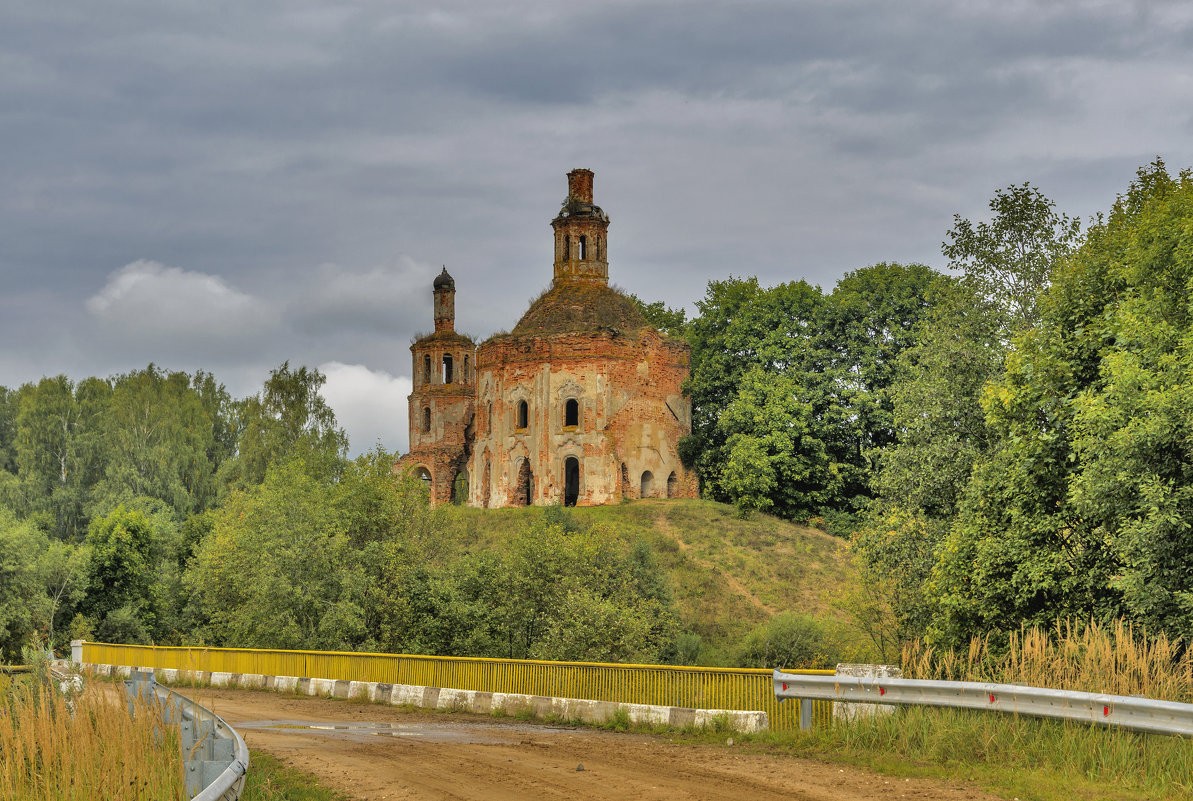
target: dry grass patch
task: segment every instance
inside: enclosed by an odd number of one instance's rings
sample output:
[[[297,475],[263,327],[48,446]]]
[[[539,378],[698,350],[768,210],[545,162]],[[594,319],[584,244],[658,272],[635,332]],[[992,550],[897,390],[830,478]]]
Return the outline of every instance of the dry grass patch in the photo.
[[[71,702],[44,681],[34,679],[0,681],[0,799],[36,798],[42,801],[88,801],[99,798],[126,801],[177,799],[184,798],[183,768],[177,729],[163,727],[158,710],[142,701],[135,706],[135,716],[130,717],[127,703],[109,685],[93,684]]]

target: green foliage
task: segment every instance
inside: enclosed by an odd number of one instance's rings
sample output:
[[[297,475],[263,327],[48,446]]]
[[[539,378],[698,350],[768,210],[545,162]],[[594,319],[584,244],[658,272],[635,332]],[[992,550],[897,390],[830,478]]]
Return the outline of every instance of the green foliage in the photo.
[[[261,393],[236,403],[237,428],[241,431],[237,456],[227,464],[226,475],[231,485],[242,488],[262,483],[270,466],[282,462],[298,465],[313,476],[323,478],[336,476],[342,467],[348,446],[347,435],[338,427],[333,411],[318,392],[327,378],[317,370],[302,366],[293,371],[286,362],[270,374]]]
[[[0,473],[15,474],[17,470],[16,451],[15,443],[16,435],[17,393],[0,385]]]
[[[894,439],[892,403],[888,394],[897,355],[913,341],[914,326],[933,302],[937,289],[945,279],[923,266],[881,263],[846,275],[829,297],[802,281],[763,289],[754,278],[710,282],[705,299],[697,303],[702,314],[687,325],[693,349],[693,370],[687,385],[693,404],[693,434],[680,443],[681,456],[698,470],[705,492],[715,498],[735,502],[743,512],[769,509],[782,516],[797,518],[835,508],[856,511],[869,495],[872,450]]]
[[[900,378],[890,387],[894,424],[899,433],[898,440],[883,451],[875,484],[882,501],[906,509],[919,510],[932,519],[945,520],[953,518],[974,464],[989,450],[991,438],[979,400],[983,387],[1001,372],[1006,351],[1003,331],[990,306],[964,285],[955,285],[944,292],[942,300],[921,324],[917,343],[903,352],[898,360]]]
[[[1038,295],[1047,286],[1055,266],[1070,255],[1081,241],[1080,221],[1055,213],[1054,203],[1029,183],[997,190],[989,205],[993,215],[990,221],[972,222],[955,214],[953,228],[948,234],[949,240],[942,244],[942,252],[950,261],[950,267],[964,274],[964,281],[977,295],[990,303],[1000,315],[1003,329],[1012,332],[1030,327],[1038,322]]]
[[[87,572],[86,596],[80,610],[95,622],[95,634],[104,641],[146,643],[154,623],[156,610],[151,592],[154,580],[155,552],[154,524],[150,517],[143,512],[120,505],[107,515],[93,520],[86,539],[91,554]]]
[[[674,337],[682,338],[686,334],[688,322],[686,316],[686,310],[667,307],[661,300],[647,304],[635,295],[631,294],[629,296],[637,306],[642,315],[650,325],[662,333]]]
[[[859,562],[859,582],[850,601],[855,616],[887,660],[893,658],[898,646],[927,630],[933,611],[929,583],[936,560],[936,548],[942,536],[941,523],[915,515],[899,507],[875,507],[867,520],[854,534],[851,544]]]
[[[720,484],[741,509],[769,511],[787,518],[804,518],[823,507],[840,501],[847,479],[856,467],[836,460],[832,448],[832,429],[825,424],[835,422],[840,408],[827,404],[820,406],[812,404],[799,378],[787,372],[769,376],[756,365],[741,378],[737,395],[725,408],[718,421],[718,431],[725,436],[726,459],[721,469]]]
[[[105,449],[105,474],[94,489],[94,508],[105,509],[138,496],[156,498],[168,504],[180,518],[214,502],[216,487],[212,458],[217,450],[215,433],[219,425],[201,395],[193,389],[191,377],[181,372],[166,373],[151,365],[147,369],[116,377],[100,426]]]
[[[827,668],[835,661],[839,648],[823,623],[812,616],[795,612],[782,612],[756,627],[745,639],[741,646],[736,662],[743,667],[801,669]]]
[[[315,776],[296,769],[270,754],[259,751],[250,751],[251,769],[247,774],[241,801],[352,801],[350,796],[327,788],[321,785]]]
[[[203,629],[210,641],[224,645],[337,650],[350,649],[364,637],[358,567],[351,551],[345,525],[336,513],[332,487],[311,477],[301,465],[280,464],[270,468],[262,485],[232,494],[216,514],[211,534],[200,543],[184,583],[200,616],[208,621]]]
[[[999,438],[988,462],[976,469],[959,516],[943,548],[935,579],[940,597],[939,636],[954,640],[983,629],[1009,629],[1023,621],[1045,623],[1059,616],[1126,616],[1154,627],[1185,633],[1193,622],[1193,597],[1187,588],[1193,537],[1186,512],[1193,497],[1193,441],[1188,422],[1193,403],[1190,356],[1193,335],[1188,298],[1193,287],[1193,253],[1188,245],[1193,209],[1193,181],[1187,172],[1174,180],[1159,161],[1142,170],[1126,195],[1119,198],[1107,220],[1090,229],[1085,245],[1058,272],[1040,307],[1040,324],[1022,335],[1007,362],[1006,374],[990,386],[983,399],[988,422]]]
[[[21,648],[34,641],[36,616],[45,609],[45,595],[39,565],[42,555],[48,548],[48,540],[45,534],[27,521],[19,521],[10,510],[0,507],[0,662],[16,663],[21,655]]]
[[[76,539],[86,531],[85,506],[90,488],[102,474],[102,436],[100,425],[111,389],[107,382],[97,379],[87,379],[76,386],[63,375],[23,386],[18,393],[18,411],[16,421],[16,459],[20,486],[17,512],[49,515],[54,521],[52,531],[57,537]]]
[[[821,336],[827,350],[833,351],[836,376],[852,389],[851,413],[857,418],[854,424],[857,447],[864,451],[888,446],[896,440],[892,401],[888,391],[896,379],[900,354],[918,341],[920,323],[939,301],[940,296],[951,284],[952,280],[921,264],[881,263],[845,274],[828,297]]]

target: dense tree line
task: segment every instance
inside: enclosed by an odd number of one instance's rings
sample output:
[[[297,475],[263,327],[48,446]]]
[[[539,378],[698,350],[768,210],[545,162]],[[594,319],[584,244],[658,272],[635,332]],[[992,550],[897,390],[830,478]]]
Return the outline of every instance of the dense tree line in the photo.
[[[871,518],[856,539],[868,576],[907,635],[926,634],[937,642],[955,643],[975,633],[1006,632],[1026,623],[1050,623],[1061,617],[1104,619],[1122,617],[1172,636],[1185,637],[1193,625],[1193,532],[1193,416],[1193,308],[1193,248],[1193,179],[1187,171],[1175,177],[1158,161],[1144,168],[1106,215],[1093,220],[1084,235],[1035,193],[1015,187],[1030,204],[994,202],[995,221],[983,228],[960,224],[953,231],[952,253],[967,252],[958,295],[929,320],[918,344],[904,353],[905,375],[893,394],[901,438],[882,460]]]
[[[884,262],[846,274],[828,293],[801,280],[767,287],[750,277],[710,282],[693,319],[658,302],[639,306],[657,328],[691,343],[693,432],[679,444],[682,458],[699,473],[704,496],[798,520],[825,520],[830,531],[851,537],[863,578],[851,601],[859,622],[885,646],[918,635],[944,644],[1064,617],[1125,618],[1183,637],[1193,623],[1193,252],[1193,176],[1172,176],[1160,161],[1141,169],[1126,192],[1084,231],[1029,183],[996,192],[984,222],[955,218],[942,247],[950,271]],[[566,659],[683,661],[685,637],[649,547],[598,527],[582,531],[559,509],[500,543],[480,543],[428,505],[424,488],[391,473],[392,455],[377,452],[349,462],[346,437],[319,394],[323,375],[283,363],[255,396],[234,401],[213,376],[147,369],[105,379],[55,377],[0,392],[0,658],[14,659],[28,642],[63,644],[73,635],[132,642],[201,641],[218,645],[335,648]],[[816,622],[792,615],[762,627],[744,643],[739,662],[811,658]]]

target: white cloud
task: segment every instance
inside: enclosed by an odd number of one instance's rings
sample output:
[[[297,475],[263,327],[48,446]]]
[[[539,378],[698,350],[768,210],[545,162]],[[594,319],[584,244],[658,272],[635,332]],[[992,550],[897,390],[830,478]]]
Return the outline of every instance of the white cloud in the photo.
[[[110,274],[104,287],[85,302],[86,309],[109,330],[139,337],[199,338],[204,340],[238,338],[268,326],[273,316],[265,303],[231,286],[220,276],[188,271],[149,260],[137,260]]]
[[[431,305],[430,296],[432,280],[436,271],[431,266],[403,256],[394,263],[367,270],[355,270],[331,263],[319,266],[310,284],[288,308],[288,317],[296,327],[306,333],[321,334],[348,330],[383,332],[393,332],[400,327],[396,321]]]
[[[408,427],[407,398],[412,389],[411,380],[403,376],[395,377],[383,371],[372,370],[363,365],[332,361],[318,366],[328,379],[320,392],[334,411],[338,422],[348,433],[352,455],[370,451],[379,441],[386,450],[404,452],[408,445]]]

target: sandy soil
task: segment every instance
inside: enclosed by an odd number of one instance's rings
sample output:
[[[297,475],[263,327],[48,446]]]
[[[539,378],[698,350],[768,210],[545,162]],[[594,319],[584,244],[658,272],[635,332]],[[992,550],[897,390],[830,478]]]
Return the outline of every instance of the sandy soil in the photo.
[[[857,799],[897,799],[991,801],[996,798],[973,788],[927,780],[883,777],[816,761],[749,753],[733,747],[676,745],[657,737],[530,724],[467,714],[407,713],[391,707],[250,691],[205,689],[192,691],[196,699],[214,709],[242,733],[251,749],[265,751],[319,777],[325,784],[364,799],[458,799],[496,801],[531,799],[642,799],[646,801],[748,799],[798,801],[853,801]]]

